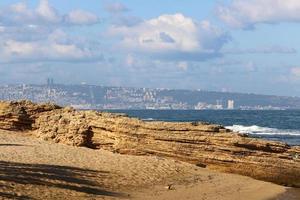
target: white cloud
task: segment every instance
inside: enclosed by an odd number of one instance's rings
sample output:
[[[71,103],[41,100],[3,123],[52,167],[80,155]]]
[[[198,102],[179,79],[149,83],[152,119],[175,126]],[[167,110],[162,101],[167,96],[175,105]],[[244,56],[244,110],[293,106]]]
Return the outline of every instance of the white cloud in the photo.
[[[188,63],[186,62],[179,62],[177,65],[179,69],[183,70],[184,71],[188,70]]]
[[[100,21],[98,17],[95,15],[89,12],[81,10],[73,10],[75,11],[71,11],[66,17],[66,21],[71,24],[76,24],[80,25],[89,24],[94,24],[99,22]]]
[[[9,40],[5,42],[3,46],[5,47],[2,50],[2,55],[7,56],[17,57],[18,56],[27,56],[31,55],[36,52],[37,46],[35,43],[25,42],[20,42],[12,40]]]
[[[38,6],[34,9],[30,9],[25,2],[13,4],[5,8],[0,8],[0,24],[6,26],[23,25],[21,26],[28,25],[34,25],[45,26],[54,25],[58,26],[75,25],[87,25],[97,23],[100,21],[98,17],[92,13],[87,11],[79,10],[74,10],[69,13],[65,14],[61,14],[53,7],[49,4],[48,0],[40,0]]]
[[[296,78],[300,78],[300,67],[293,67],[293,69],[292,67],[290,71],[292,76]]]
[[[222,47],[229,39],[228,35],[213,25],[208,21],[197,22],[190,18],[179,13],[172,15],[162,15],[156,18],[145,21],[131,27],[125,26],[114,26],[110,28],[109,33],[111,35],[117,36],[121,38],[121,42],[120,43],[122,48],[130,51],[147,53],[152,54],[159,54],[158,56],[168,57],[176,54],[177,57],[181,57],[181,59],[195,59],[202,58],[203,54],[212,56],[219,54],[219,51]]]
[[[125,15],[118,15],[112,18],[112,24],[115,26],[126,26],[130,27],[135,26],[140,23],[144,21],[140,18],[135,16]]]
[[[130,54],[128,54],[126,58],[126,61],[125,62],[127,66],[133,66],[133,65],[135,62],[134,57]]]
[[[78,47],[73,44],[65,44],[51,43],[45,42],[47,43],[31,42],[22,42],[11,40],[5,42],[0,51],[1,55],[0,57],[2,61],[7,62],[22,61],[26,62],[37,61],[54,61],[52,60],[58,61],[76,59],[82,59],[88,57],[90,53]]]
[[[72,36],[63,31],[62,31],[71,26],[95,24],[99,22],[99,18],[95,15],[89,12],[82,10],[74,10],[66,14],[59,14],[57,10],[49,4],[48,0],[40,0],[36,8],[30,9],[25,2],[13,4],[7,7],[0,8],[0,62],[4,63],[47,61],[65,61],[69,62],[78,61],[83,61],[102,60],[102,55],[98,43],[92,42],[84,36]]]
[[[4,40],[0,40],[0,61],[3,63],[26,62],[49,61],[67,61],[71,62],[76,61],[81,61],[98,60],[102,59],[101,52],[92,48],[89,48],[89,44],[85,42],[83,44],[77,43],[70,38],[67,34],[60,30],[56,30],[48,36],[48,38],[44,40],[26,41],[20,41],[12,39]]]
[[[15,4],[14,4],[10,6],[10,10],[15,13],[21,14],[27,16],[25,15],[29,16],[33,14],[28,10],[27,6],[24,2],[20,2]]]
[[[3,26],[0,26],[0,33],[4,33],[6,30],[7,29]]]
[[[40,0],[40,2],[37,8],[36,9],[36,14],[41,17],[46,21],[53,23],[57,23],[61,21],[61,16],[59,16],[58,11],[56,9],[49,5],[49,4],[48,0]]]
[[[300,0],[232,0],[229,5],[222,5],[218,6],[217,10],[217,14],[222,21],[233,27],[240,28],[253,28],[254,25],[262,23],[269,23],[292,22],[300,22]]]
[[[129,10],[126,6],[126,5],[123,4],[119,2],[115,2],[111,3],[107,3],[105,6],[105,9],[109,12],[114,14],[115,13],[120,13],[125,12]]]
[[[225,49],[221,51],[225,54],[296,54],[297,52],[297,50],[293,48],[281,46],[267,46],[263,47],[259,47],[246,49],[232,48],[234,49]]]

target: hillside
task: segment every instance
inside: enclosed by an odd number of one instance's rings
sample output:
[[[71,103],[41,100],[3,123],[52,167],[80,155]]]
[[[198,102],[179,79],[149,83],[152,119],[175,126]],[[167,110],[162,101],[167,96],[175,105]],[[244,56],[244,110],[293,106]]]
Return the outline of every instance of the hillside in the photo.
[[[160,89],[138,88],[114,87],[109,87],[90,85],[64,85],[54,84],[52,85],[12,85],[0,86],[0,99],[5,100],[20,100],[25,99],[37,102],[52,102],[64,106],[73,105],[74,107],[86,109],[228,109],[228,100],[232,101],[231,109],[300,109],[300,97],[288,97],[267,95],[249,94],[205,91],[191,90],[180,90]]]

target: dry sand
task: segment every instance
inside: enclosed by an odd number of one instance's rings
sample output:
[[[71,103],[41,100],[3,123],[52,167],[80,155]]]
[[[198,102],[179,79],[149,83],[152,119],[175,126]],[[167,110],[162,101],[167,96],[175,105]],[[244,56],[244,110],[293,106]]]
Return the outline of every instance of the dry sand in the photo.
[[[74,147],[46,142],[27,136],[23,133],[8,132],[0,130],[0,199],[146,199],[170,200],[177,199],[190,199],[233,200],[237,199],[252,200],[261,200],[276,199],[280,195],[287,191],[287,188],[270,183],[259,181],[246,177],[235,175],[219,173],[200,168],[189,164],[172,160],[155,157],[141,157],[114,154],[106,151]],[[290,199],[298,199],[297,191],[293,193],[288,193]],[[287,195],[279,197],[283,200]]]

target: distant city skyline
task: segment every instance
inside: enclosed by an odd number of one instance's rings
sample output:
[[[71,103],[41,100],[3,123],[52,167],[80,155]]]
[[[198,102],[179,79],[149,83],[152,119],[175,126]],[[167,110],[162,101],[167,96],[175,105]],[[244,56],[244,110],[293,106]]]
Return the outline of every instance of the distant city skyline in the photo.
[[[195,0],[181,1],[177,0],[151,1],[129,0],[91,0],[87,1],[77,0],[0,0],[0,84],[39,84],[46,83],[47,78],[53,78],[55,83],[72,84],[84,83],[98,85],[132,87],[185,89],[250,93],[290,96],[300,96],[300,58],[299,51],[300,37],[300,1],[290,0],[205,0],[201,1]]]
[[[119,109],[174,110],[231,110],[235,109],[246,110],[275,110],[296,109],[300,109],[300,97],[290,97],[251,94],[220,92],[192,90],[175,90],[163,88],[144,88],[122,87],[115,87],[91,85],[84,84],[78,85],[55,84],[52,78],[48,78],[47,83],[40,85],[15,84],[13,85],[0,85],[0,100],[11,101],[27,100],[35,102],[51,102],[63,106],[71,106],[78,109],[102,109],[106,110],[115,109]]]

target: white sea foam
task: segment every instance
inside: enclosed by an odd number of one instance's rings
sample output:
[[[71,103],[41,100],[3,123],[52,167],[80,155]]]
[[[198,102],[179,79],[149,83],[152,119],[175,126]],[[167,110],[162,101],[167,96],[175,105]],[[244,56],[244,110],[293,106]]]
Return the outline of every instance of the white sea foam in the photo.
[[[226,128],[231,130],[235,132],[242,133],[250,134],[265,135],[287,135],[296,136],[300,136],[300,131],[298,130],[287,130],[272,128],[257,126],[256,125],[250,126],[236,125],[232,125],[234,126],[227,126]]]
[[[142,120],[146,121],[154,121],[154,119],[152,118],[146,118]]]

